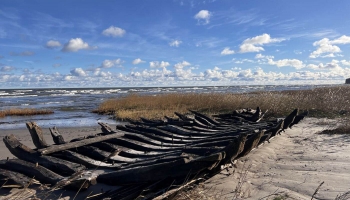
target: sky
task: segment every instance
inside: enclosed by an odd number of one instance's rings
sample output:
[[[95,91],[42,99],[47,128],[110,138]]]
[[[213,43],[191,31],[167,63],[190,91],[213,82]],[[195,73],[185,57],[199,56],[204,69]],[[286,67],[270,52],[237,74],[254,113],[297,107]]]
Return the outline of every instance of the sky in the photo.
[[[98,87],[173,86],[263,85],[268,84],[340,84],[350,77],[350,1],[344,0],[335,1],[323,0],[314,1],[260,0],[132,0],[125,1],[59,0],[33,0],[29,1],[17,0],[5,0],[0,2],[0,88],[23,88]]]

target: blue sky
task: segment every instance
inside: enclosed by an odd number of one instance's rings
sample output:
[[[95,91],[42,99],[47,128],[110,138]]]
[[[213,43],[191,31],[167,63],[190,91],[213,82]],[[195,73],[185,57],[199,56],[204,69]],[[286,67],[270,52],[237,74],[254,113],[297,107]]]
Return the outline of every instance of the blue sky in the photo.
[[[51,87],[71,87],[178,86],[207,85],[268,84],[320,84],[343,83],[346,78],[350,77],[350,19],[348,13],[350,9],[350,1],[336,1],[320,0],[316,1],[256,0],[247,1],[211,0],[192,1],[188,0],[159,0],[97,1],[86,0],[64,1],[27,1],[8,0],[0,2],[0,88]]]

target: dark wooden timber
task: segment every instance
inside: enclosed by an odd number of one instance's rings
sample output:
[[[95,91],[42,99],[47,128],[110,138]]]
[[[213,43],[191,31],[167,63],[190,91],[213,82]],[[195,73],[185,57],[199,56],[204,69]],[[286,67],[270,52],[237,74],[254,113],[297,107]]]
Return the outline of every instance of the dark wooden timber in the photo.
[[[40,156],[33,150],[19,142],[16,137],[12,134],[11,135],[5,136],[3,140],[6,146],[12,154],[18,158],[35,164],[36,163],[46,168],[48,168],[57,173],[63,175],[72,175],[72,174],[85,169],[85,167],[75,163],[49,156]]]
[[[102,136],[100,136],[83,140],[67,143],[59,145],[53,145],[49,147],[40,149],[38,151],[41,155],[45,155],[60,151],[67,150],[67,149],[76,148],[82,146],[107,140],[114,138],[119,138],[125,135],[124,134],[124,133],[119,132],[121,133],[116,133],[108,135]]]
[[[3,188],[7,186],[5,185],[13,185],[15,184],[20,186],[21,187],[25,187],[29,185],[30,184],[35,184],[36,182],[31,178],[22,174],[8,170],[2,169],[0,169],[0,182]]]
[[[37,148],[43,148],[48,147],[48,145],[45,140],[43,136],[42,129],[34,122],[27,122],[26,125],[29,131],[32,138],[32,140],[34,144]]]
[[[298,109],[295,109],[294,111],[287,116],[284,120],[284,124],[282,130],[284,130],[288,128],[289,128],[289,126],[293,123],[294,119],[298,114]]]
[[[63,136],[61,135],[56,127],[52,127],[54,128],[49,128],[51,135],[55,144],[62,144],[67,143],[64,140]]]
[[[63,177],[55,173],[48,169],[37,164],[35,164],[21,160],[17,159],[12,159],[8,160],[1,160],[0,163],[0,168],[6,169],[9,170],[23,174],[29,177],[33,177],[42,183],[55,184],[59,181],[63,179]]]
[[[247,139],[245,143],[244,149],[238,156],[238,157],[242,157],[245,156],[253,149],[258,145],[261,138],[264,134],[264,131],[260,131],[259,133],[256,133],[250,136],[251,137]]]
[[[111,134],[116,132],[114,131],[113,131],[111,127],[107,124],[106,123],[98,122],[98,123],[101,127],[101,129],[104,135],[105,134]]]

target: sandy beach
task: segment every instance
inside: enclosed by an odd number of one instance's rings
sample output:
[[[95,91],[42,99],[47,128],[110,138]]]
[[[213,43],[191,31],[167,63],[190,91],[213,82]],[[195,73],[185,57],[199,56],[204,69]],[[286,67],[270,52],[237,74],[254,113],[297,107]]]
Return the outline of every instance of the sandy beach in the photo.
[[[270,143],[266,143],[253,150],[247,156],[237,160],[235,167],[223,171],[205,182],[194,191],[189,193],[199,195],[201,199],[273,199],[277,197],[282,197],[279,199],[310,199],[320,184],[324,182],[317,194],[313,197],[316,199],[334,199],[340,194],[350,191],[350,135],[333,135],[315,134],[323,130],[335,127],[338,121],[325,119],[307,118],[299,124],[272,139]]]
[[[236,161],[234,167],[225,170],[201,184],[194,190],[188,193],[189,195],[194,194],[202,199],[273,199],[276,197],[282,197],[285,199],[310,199],[319,185],[324,182],[315,196],[316,199],[334,199],[338,195],[350,191],[350,135],[326,135],[317,133],[325,129],[333,128],[338,125],[336,120],[310,118],[306,118],[299,124],[272,139],[270,143],[266,143],[255,149],[246,156]],[[87,135],[99,133],[100,127],[80,127],[78,128],[59,128],[59,130],[66,140]],[[24,129],[18,130],[1,130],[1,138],[9,134],[14,134],[24,144],[34,149],[28,130]],[[13,157],[1,141],[0,146],[0,158]],[[53,143],[48,129],[43,129],[44,135],[48,143]]]

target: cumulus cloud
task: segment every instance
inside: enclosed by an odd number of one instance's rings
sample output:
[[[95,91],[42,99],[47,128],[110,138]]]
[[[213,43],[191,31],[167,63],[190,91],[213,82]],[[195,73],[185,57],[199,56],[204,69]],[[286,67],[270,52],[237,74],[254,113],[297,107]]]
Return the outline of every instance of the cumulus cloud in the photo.
[[[350,66],[350,59],[349,61],[343,60],[340,61],[343,65]]]
[[[55,40],[50,40],[46,43],[45,47],[51,49],[56,48],[62,46],[60,42]]]
[[[244,40],[240,47],[240,53],[255,52],[265,51],[264,50],[263,45],[267,44],[280,42],[286,40],[282,38],[271,38],[270,35],[265,33],[265,34],[260,35],[255,37]]]
[[[169,62],[161,61],[162,62],[157,61],[153,61],[151,62],[150,63],[150,67],[153,68],[164,68],[170,65],[170,63]]]
[[[62,49],[63,52],[76,52],[80,50],[89,49],[94,49],[98,47],[91,47],[88,43],[84,42],[81,38],[72,38],[66,43]]]
[[[174,40],[168,44],[171,46],[178,47],[179,47],[179,45],[183,42],[179,40]]]
[[[231,50],[229,49],[231,48],[227,47],[225,48],[221,51],[221,55],[228,55],[236,53],[233,51],[235,50]]]
[[[335,57],[334,53],[338,53],[342,51],[341,50],[337,45],[342,44],[349,44],[350,42],[350,37],[345,35],[333,40],[327,39],[329,38],[324,38],[320,40],[313,43],[313,46],[316,46],[317,48],[316,50],[312,52],[309,56],[311,58],[316,58],[321,56],[324,54],[328,53],[328,56],[326,57]]]
[[[196,19],[197,19],[199,24],[208,24],[210,21],[210,19],[212,15],[212,13],[207,10],[202,10],[198,12],[194,17]]]
[[[181,61],[183,62],[176,63],[174,66],[175,69],[181,69],[187,66],[188,66],[192,65],[190,63],[186,61]]]
[[[35,52],[29,51],[24,51],[19,53],[15,52],[10,52],[10,55],[13,56],[31,56],[35,55]]]
[[[343,71],[343,67],[342,69],[339,65],[339,61],[337,60],[333,60],[330,62],[325,64],[321,63],[317,65],[313,64],[306,65],[308,66],[306,67],[316,70],[328,70]]]
[[[15,69],[13,66],[2,66],[0,69],[1,72],[9,72]]]
[[[293,67],[297,69],[300,69],[304,67],[305,66],[302,61],[301,61],[297,59],[284,59],[275,61],[270,58],[268,58],[268,64],[272,65],[276,65],[278,67],[284,67],[289,66]]]
[[[122,60],[121,59],[118,59],[114,60],[104,60],[101,65],[102,68],[110,68],[116,65],[120,65],[122,62]]]
[[[145,61],[144,61],[139,58],[138,58],[134,60],[133,59],[132,64],[136,65],[141,63],[145,63]]]
[[[82,68],[76,68],[70,71],[71,75],[80,77],[84,77],[88,75],[87,74]],[[68,78],[70,79],[69,76]]]
[[[108,27],[110,28],[105,29],[102,33],[103,35],[113,37],[123,37],[125,34],[127,32],[123,29],[118,27],[112,26]]]

